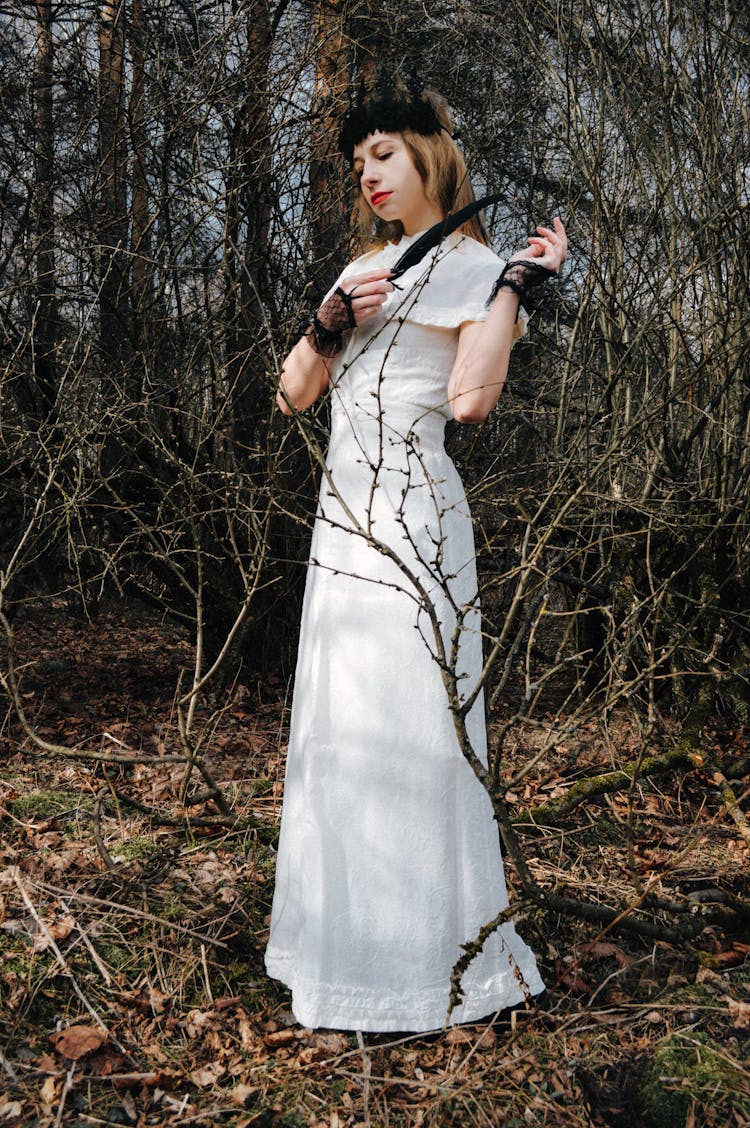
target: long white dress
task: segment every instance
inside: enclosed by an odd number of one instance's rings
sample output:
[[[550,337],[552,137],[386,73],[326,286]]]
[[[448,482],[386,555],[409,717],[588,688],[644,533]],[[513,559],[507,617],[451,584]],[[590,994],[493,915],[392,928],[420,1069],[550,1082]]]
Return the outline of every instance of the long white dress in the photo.
[[[508,903],[497,829],[487,795],[460,752],[437,657],[439,649],[428,609],[433,608],[448,656],[457,612],[463,616],[458,662],[464,696],[472,689],[483,662],[472,527],[462,483],[443,446],[448,380],[455,357],[460,323],[484,319],[485,303],[503,262],[475,240],[454,234],[401,278],[377,318],[353,331],[332,372],[332,419],[329,452],[312,542],[299,645],[267,970],[291,988],[293,1014],[304,1026],[371,1031],[424,1031],[482,1018],[544,989],[532,952],[508,923],[493,935],[462,977],[463,1002],[448,1015],[450,972],[468,941]],[[393,265],[411,240],[406,239],[356,260],[341,276]],[[486,763],[485,709],[480,695],[468,718],[474,752]]]

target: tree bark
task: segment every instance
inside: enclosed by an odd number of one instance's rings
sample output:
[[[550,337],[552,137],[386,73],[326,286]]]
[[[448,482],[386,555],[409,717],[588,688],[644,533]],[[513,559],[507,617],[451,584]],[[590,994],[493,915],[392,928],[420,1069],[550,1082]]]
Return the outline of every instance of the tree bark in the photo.
[[[36,305],[33,330],[33,360],[37,417],[40,422],[54,414],[58,383],[56,355],[57,333],[54,191],[55,172],[54,165],[53,61],[52,14],[51,0],[36,0],[37,26],[35,80],[35,165],[34,206],[37,241],[36,256]]]
[[[332,284],[348,257],[349,243],[348,209],[346,203],[346,185],[343,162],[337,147],[337,139],[343,113],[346,107],[345,98],[350,79],[349,54],[345,7],[329,0],[319,0],[314,10],[314,30],[316,67],[312,111],[309,214],[311,227],[313,255],[310,273],[314,297],[319,297]]]
[[[127,178],[124,109],[124,42],[125,0],[103,0],[100,8],[98,117],[100,190],[99,195],[100,345],[105,367],[105,385],[116,395],[119,389],[122,363],[127,355],[128,319],[128,277],[126,253],[128,229],[127,202]]]
[[[269,111],[269,66],[273,37],[268,0],[253,0],[248,9],[243,73],[243,92],[229,130],[230,153],[224,247],[226,293],[224,314],[226,369],[232,391],[236,446],[245,447],[267,409],[268,397],[265,379],[265,362],[268,340],[267,318],[269,238],[272,193],[271,178],[272,127]]]
[[[130,34],[132,75],[130,93],[130,133],[132,153],[131,223],[130,244],[131,250],[130,303],[133,328],[133,343],[136,350],[141,353],[146,347],[148,339],[147,322],[152,276],[150,261],[150,220],[148,202],[148,172],[145,64],[146,28],[143,0],[132,0]]]

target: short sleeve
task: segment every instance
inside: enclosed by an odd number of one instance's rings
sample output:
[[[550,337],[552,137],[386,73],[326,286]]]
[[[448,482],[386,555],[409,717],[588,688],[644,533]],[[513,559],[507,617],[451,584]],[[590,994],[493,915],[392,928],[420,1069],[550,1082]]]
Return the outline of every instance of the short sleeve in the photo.
[[[489,310],[488,303],[494,285],[504,266],[504,261],[486,246],[466,236],[453,236],[446,240],[420,263],[406,272],[397,283],[399,288],[390,295],[383,308],[384,315],[440,328],[457,328],[467,322],[480,322],[486,320]],[[513,340],[524,335],[529,314],[521,308]]]
[[[382,307],[383,319],[396,319],[439,328],[457,329],[464,323],[485,321],[488,315],[490,294],[506,262],[488,247],[465,235],[452,235],[427,254],[423,260],[403,274],[397,281]],[[390,244],[362,255],[347,266],[322,300],[322,305],[347,278],[366,271],[391,268],[403,252],[403,242],[399,245]],[[520,307],[513,338],[514,343],[527,332],[528,314],[524,307]]]

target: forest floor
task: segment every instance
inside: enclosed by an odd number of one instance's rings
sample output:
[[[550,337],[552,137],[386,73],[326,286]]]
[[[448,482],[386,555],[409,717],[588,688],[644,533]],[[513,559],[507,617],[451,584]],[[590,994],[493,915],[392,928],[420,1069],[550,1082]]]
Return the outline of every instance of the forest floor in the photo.
[[[750,925],[741,904],[750,896],[748,851],[709,777],[697,771],[673,773],[588,802],[551,827],[519,826],[526,857],[539,883],[597,903],[632,904],[654,892],[679,904],[721,902],[725,916],[689,942],[668,943],[533,910],[518,925],[538,954],[549,997],[488,1022],[426,1036],[356,1035],[301,1029],[292,1019],[287,991],[264,975],[262,960],[270,909],[289,702],[286,685],[269,677],[237,690],[215,714],[197,712],[196,729],[206,726],[205,755],[237,818],[235,825],[199,825],[217,814],[211,802],[187,809],[179,803],[184,766],[169,762],[181,751],[174,703],[180,671],[190,667],[190,645],[173,630],[145,618],[104,616],[91,625],[59,613],[27,611],[15,624],[24,708],[42,738],[86,753],[134,750],[161,763],[125,763],[105,769],[93,759],[42,753],[31,746],[13,715],[5,715],[0,734],[0,1126],[225,1125],[240,1128],[455,1126],[750,1126]],[[626,712],[605,722],[596,719],[550,749],[511,800],[519,810],[564,793],[573,781],[638,757],[644,739],[636,719]],[[745,732],[728,729],[704,734],[722,766],[750,764]],[[540,729],[522,730],[506,753],[514,763],[533,753]],[[740,804],[749,797],[750,775],[733,782]]]

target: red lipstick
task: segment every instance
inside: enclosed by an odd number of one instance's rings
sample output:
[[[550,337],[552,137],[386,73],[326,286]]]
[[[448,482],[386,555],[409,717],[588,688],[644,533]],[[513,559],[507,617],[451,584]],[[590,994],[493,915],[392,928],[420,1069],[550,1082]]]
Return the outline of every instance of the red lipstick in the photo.
[[[370,200],[372,206],[376,206],[392,194],[390,191],[379,191],[372,194]]]

